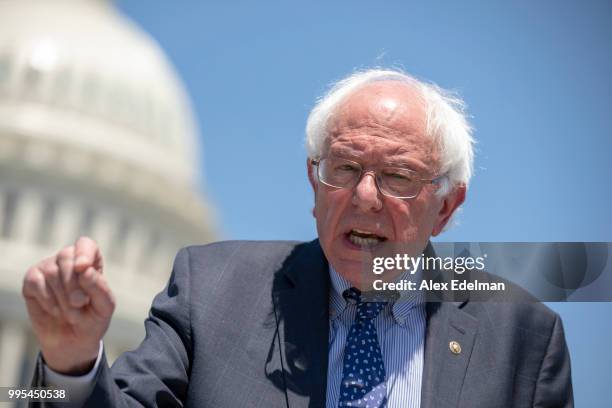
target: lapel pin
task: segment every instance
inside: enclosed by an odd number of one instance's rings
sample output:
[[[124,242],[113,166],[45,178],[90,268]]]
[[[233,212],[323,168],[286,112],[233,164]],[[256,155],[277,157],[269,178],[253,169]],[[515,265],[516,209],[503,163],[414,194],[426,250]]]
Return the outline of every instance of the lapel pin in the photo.
[[[461,345],[456,341],[451,341],[449,344],[450,351],[454,354],[457,355],[461,353]]]

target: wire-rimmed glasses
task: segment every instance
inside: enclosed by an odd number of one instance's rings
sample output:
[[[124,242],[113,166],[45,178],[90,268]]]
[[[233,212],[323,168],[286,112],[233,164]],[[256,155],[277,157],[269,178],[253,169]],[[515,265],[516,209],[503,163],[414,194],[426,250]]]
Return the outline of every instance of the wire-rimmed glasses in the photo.
[[[397,167],[385,166],[373,171],[375,180],[378,187],[382,194],[390,197],[402,199],[411,199],[417,197],[425,184],[438,184],[445,176],[439,176],[432,179],[427,179],[419,178],[417,173],[413,170],[407,168]],[[319,159],[314,159],[311,161],[312,165],[317,167],[317,174],[319,181],[326,185],[336,188],[353,188],[358,184],[364,174],[371,171],[364,172],[363,166],[359,163],[346,159],[331,156]]]

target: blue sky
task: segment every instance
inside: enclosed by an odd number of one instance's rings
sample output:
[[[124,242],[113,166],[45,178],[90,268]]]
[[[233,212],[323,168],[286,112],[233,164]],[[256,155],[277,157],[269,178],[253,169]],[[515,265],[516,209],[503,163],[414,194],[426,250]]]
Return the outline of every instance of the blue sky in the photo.
[[[305,174],[304,127],[309,109],[330,83],[357,69],[378,66],[398,66],[418,77],[458,91],[467,102],[478,141],[475,176],[457,226],[439,239],[447,241],[612,241],[612,182],[612,130],[612,77],[612,3],[608,1],[498,1],[426,2],[304,1],[300,2],[188,1],[175,2],[119,0],[119,8],[159,41],[186,85],[198,119],[202,144],[202,188],[216,207],[223,239],[313,239],[316,234],[311,214],[312,198]],[[563,316],[572,358],[577,406],[603,407],[612,374],[612,358],[607,351],[612,341],[612,304],[550,304]]]

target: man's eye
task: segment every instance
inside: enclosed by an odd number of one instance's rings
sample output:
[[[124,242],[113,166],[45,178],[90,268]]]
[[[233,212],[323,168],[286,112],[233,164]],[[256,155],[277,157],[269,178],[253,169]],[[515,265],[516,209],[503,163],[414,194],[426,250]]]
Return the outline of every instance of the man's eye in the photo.
[[[384,176],[392,180],[396,181],[405,182],[409,182],[413,181],[412,177],[408,175],[400,173],[394,172],[388,172],[390,173],[385,173]]]
[[[334,168],[338,171],[342,171],[349,172],[357,171],[357,169],[356,167],[349,164],[341,164],[343,165],[339,165]]]

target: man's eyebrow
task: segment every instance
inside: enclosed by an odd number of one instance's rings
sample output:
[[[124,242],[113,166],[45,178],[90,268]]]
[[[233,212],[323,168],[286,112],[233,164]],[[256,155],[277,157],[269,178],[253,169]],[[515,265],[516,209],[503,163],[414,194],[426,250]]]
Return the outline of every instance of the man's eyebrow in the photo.
[[[355,154],[354,150],[353,150],[349,148],[330,148],[329,154],[334,156],[342,158],[351,159],[360,159],[361,155]]]
[[[416,172],[418,172],[427,169],[420,165],[419,166],[418,162],[407,160],[385,160],[381,165],[387,167],[404,168]],[[343,159],[351,160],[360,163],[362,158],[363,157],[353,154],[347,154],[344,152],[330,152],[330,156]]]
[[[427,171],[427,166],[419,161],[410,157],[401,157],[401,155],[391,155],[388,159],[386,158],[381,164],[388,167],[395,167],[406,168],[416,172],[423,171]],[[363,158],[363,154],[359,154],[359,151],[344,146],[342,147],[331,147],[329,151],[329,155],[339,158],[351,160],[358,162]]]
[[[411,170],[417,171],[421,166],[418,165],[416,161],[408,159],[391,159],[389,160],[385,160],[384,163],[385,166],[407,168]]]

